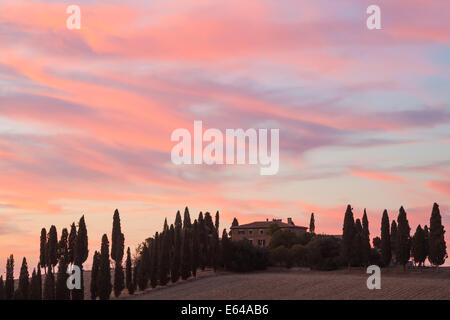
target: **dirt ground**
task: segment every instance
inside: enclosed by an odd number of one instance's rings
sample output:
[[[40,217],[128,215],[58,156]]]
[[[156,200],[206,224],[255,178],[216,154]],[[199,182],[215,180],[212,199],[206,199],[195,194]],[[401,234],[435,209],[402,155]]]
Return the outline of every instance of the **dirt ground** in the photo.
[[[398,299],[402,300],[419,299],[441,299],[450,300],[450,268],[442,268],[438,273],[431,269],[421,270],[412,270],[405,273],[400,269],[383,270],[381,278],[381,290],[368,290],[366,284],[369,275],[362,270],[343,270],[327,272],[322,272],[303,270],[271,270],[264,272],[244,274],[222,273],[215,274],[206,272],[198,280],[189,280],[173,284],[167,287],[159,287],[131,296],[122,295],[119,299],[154,300],[162,299],[175,300],[191,299],[196,300],[232,299],[267,300],[277,299],[284,300],[295,299]]]

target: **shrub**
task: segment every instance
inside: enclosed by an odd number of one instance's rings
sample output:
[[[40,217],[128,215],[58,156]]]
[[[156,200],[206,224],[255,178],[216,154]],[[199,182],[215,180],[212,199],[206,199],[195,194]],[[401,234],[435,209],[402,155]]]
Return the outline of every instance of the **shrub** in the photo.
[[[271,239],[269,247],[273,249],[278,248],[276,247],[283,246],[289,248],[297,244],[305,245],[309,243],[313,236],[311,233],[304,233],[299,235],[289,230],[279,230],[274,232]]]
[[[308,254],[308,250],[306,246],[300,244],[296,244],[290,249],[291,251],[292,263],[300,267],[304,267],[308,266],[307,258]]]
[[[271,265],[282,266],[284,266],[290,268],[292,265],[293,260],[291,248],[290,250],[282,245],[274,249],[271,249],[269,253],[269,258]]]
[[[308,250],[307,257],[308,264],[311,269],[322,270],[334,270],[338,268],[343,265],[342,260],[340,256],[340,240],[334,237],[326,236],[317,236],[308,244],[307,249]]]
[[[229,266],[230,271],[243,272],[247,272],[257,270],[262,270],[266,268],[269,260],[268,255],[267,249],[263,248],[254,247],[248,240],[241,240],[243,241],[230,242],[231,251],[231,260]]]

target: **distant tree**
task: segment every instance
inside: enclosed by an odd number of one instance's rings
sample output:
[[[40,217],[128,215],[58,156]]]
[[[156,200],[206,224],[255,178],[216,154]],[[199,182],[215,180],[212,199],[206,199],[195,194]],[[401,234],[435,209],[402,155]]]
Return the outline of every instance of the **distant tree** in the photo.
[[[69,264],[74,263],[75,251],[75,247],[77,236],[77,232],[75,223],[72,223],[70,232],[68,240],[68,262]]]
[[[200,252],[199,259],[199,266],[202,271],[206,269],[205,268],[208,262],[208,233],[207,233],[205,221],[202,212],[199,213],[198,222],[198,230],[199,248]]]
[[[78,228],[76,240],[74,250],[74,264],[80,268],[81,274],[81,289],[72,289],[72,300],[84,300],[84,280],[83,264],[87,259],[89,251],[88,250],[88,237],[87,230],[85,222],[84,215],[79,219]]]
[[[58,263],[61,258],[64,258],[67,265],[69,263],[68,248],[68,240],[69,236],[68,231],[66,228],[63,228],[60,240],[58,244],[57,255]]]
[[[442,224],[442,220],[438,204],[434,203],[430,219],[429,238],[429,261],[438,268],[439,266],[443,264],[448,256],[447,254],[446,247],[445,236],[444,238],[445,230]]]
[[[47,249],[46,247],[47,260],[46,264],[48,268],[52,268],[52,272],[54,273],[54,267],[57,265],[58,261],[58,240],[56,226],[52,225],[47,236]]]
[[[168,276],[170,269],[170,239],[169,235],[166,231],[161,237],[161,248],[159,264],[158,268],[159,274],[159,284],[163,286],[165,286],[168,282]]]
[[[22,263],[22,265],[20,271],[19,282],[18,289],[17,289],[20,294],[21,301],[22,300],[28,300],[30,296],[29,287],[29,275],[27,263],[26,259],[24,256]]]
[[[342,251],[340,254],[340,246],[342,241],[334,237],[317,236],[310,241],[306,247],[308,252],[307,257],[308,264],[312,270],[334,270],[339,268],[344,263],[348,266],[348,261],[342,261]]]
[[[42,279],[41,268],[40,264],[38,264],[37,271],[37,278],[36,283],[38,286],[38,288],[36,292],[37,296],[37,300],[42,300],[43,294],[43,288],[42,283],[43,285]]]
[[[350,205],[348,205],[346,211],[344,221],[343,229],[342,246],[341,245],[342,251],[342,255],[343,259],[347,264],[350,268],[353,252],[353,245],[355,234],[355,226],[353,214],[352,209]]]
[[[45,278],[44,286],[43,297],[44,300],[55,300],[55,281],[54,276],[52,270],[53,269],[49,267],[46,275]]]
[[[189,211],[188,207],[186,206],[184,213],[183,225],[183,229],[190,229],[192,225]]]
[[[404,266],[402,267],[406,270],[406,264],[410,258],[411,244],[410,231],[410,227],[407,218],[406,212],[403,207],[400,207],[399,214],[397,220],[398,231],[397,232],[397,247],[396,258],[397,262]]]
[[[199,236],[198,223],[196,219],[193,224],[192,241],[192,268],[191,266],[192,274],[195,278],[196,277],[198,266],[199,268],[200,260],[200,251]]]
[[[150,261],[149,254],[150,254],[147,246],[146,244],[143,248],[142,252],[138,266],[138,280],[137,278],[138,285],[140,290],[143,291],[147,288],[148,284],[148,265],[147,265]]]
[[[14,258],[12,254],[11,254],[9,258],[7,260],[6,270],[5,289],[5,296],[6,300],[12,300],[14,295]]]
[[[219,222],[220,218],[219,215],[219,211],[217,211],[215,217],[215,228],[217,232],[219,232],[220,220]]]
[[[98,251],[94,251],[91,275],[90,289],[91,299],[92,300],[96,300],[99,294],[99,287],[98,289],[99,283],[99,279],[100,259],[100,254]]]
[[[429,244],[430,246],[429,239],[429,230],[427,225],[425,225],[423,231],[424,229],[424,237],[425,255],[427,259],[429,255]],[[425,264],[426,258],[423,264],[425,267]]]
[[[124,253],[124,235],[121,231],[121,227],[119,211],[116,209],[113,216],[113,226],[111,240],[112,241],[111,248],[111,258],[115,261],[114,280],[114,293],[116,297],[119,297],[121,293],[125,286],[124,281],[124,274],[122,265],[122,261]]]
[[[364,212],[362,220],[362,261],[364,266],[366,267],[369,265],[370,261],[371,250],[370,239],[369,224],[367,216],[366,209],[364,209]]]
[[[181,215],[179,209],[176,214],[174,226],[176,229],[177,227],[181,229],[183,225]]]
[[[126,286],[128,291],[130,295],[134,294],[135,289],[132,277],[133,274],[131,256],[130,249],[128,246],[127,250],[126,267]]]
[[[373,243],[373,247],[376,249],[381,251],[381,238],[379,237],[374,237],[372,241]]]
[[[390,233],[391,252],[392,257],[392,261],[395,263],[397,262],[396,259],[397,246],[398,238],[398,230],[396,222],[394,218],[392,221]]]
[[[353,240],[352,257],[352,265],[358,267],[362,266],[363,258],[363,237],[362,233],[363,233],[362,225],[360,219],[356,219],[355,224],[355,232]]]
[[[102,238],[100,257],[99,263],[98,284],[98,295],[101,300],[109,300],[112,289],[111,280],[111,274],[109,250],[109,242],[106,234],[104,234]]]
[[[41,232],[40,241],[40,255],[39,259],[41,267],[46,268],[47,258],[46,247],[47,249],[47,233],[45,228],[42,228]]]
[[[384,210],[382,218],[381,227],[381,259],[384,267],[385,266],[389,266],[392,256],[391,249],[390,228],[389,222],[389,218],[387,210]]]
[[[226,229],[224,229],[222,235],[221,243],[222,251],[222,261],[225,269],[228,269],[230,265],[231,259],[231,242],[226,231]]]
[[[180,225],[176,225],[175,230],[175,241],[173,254],[173,258],[171,262],[171,281],[174,283],[178,281],[180,277],[181,260],[182,248],[181,226]]]
[[[310,233],[314,234],[315,232],[315,220],[314,213],[311,213],[310,221],[310,225],[309,230],[310,228]]]
[[[218,267],[219,267],[221,259],[220,252],[220,244],[219,239],[218,232],[215,228],[213,231],[212,237],[211,235],[210,240],[211,245],[210,245],[212,257],[212,265],[214,272],[216,272]]]
[[[185,280],[189,278],[191,274],[192,258],[192,243],[189,229],[184,229],[183,243],[182,246],[181,267],[181,277],[184,281]]]
[[[132,283],[133,293],[137,290],[138,286],[137,280],[138,278],[138,259],[135,259],[133,265],[133,270]]]
[[[3,277],[1,274],[0,279],[0,301],[3,300],[5,300],[5,289],[4,284]]]
[[[62,255],[59,259],[58,271],[56,283],[55,296],[56,300],[69,300],[70,298],[70,292],[67,286],[67,280],[69,276],[67,273],[67,270],[68,264],[66,260],[67,259],[67,255]]]
[[[156,232],[154,240],[152,244],[151,243],[151,247],[150,276],[150,284],[153,289],[157,286],[159,275],[158,268],[159,264],[159,260],[160,250],[159,251],[160,243],[160,237],[158,233],[159,232]]]
[[[239,223],[236,217],[235,217],[232,222],[232,227],[240,226],[239,225]]]
[[[290,230],[286,230],[280,229],[279,230],[272,234],[272,236],[269,245],[270,248],[274,249],[280,246],[283,246],[287,248],[291,248],[294,245],[299,243],[300,242],[299,238],[296,233]]]
[[[413,257],[415,263],[416,263],[420,266],[423,264],[426,258],[426,257],[425,234],[423,230],[419,224],[414,235],[412,239],[412,242],[411,253]]]

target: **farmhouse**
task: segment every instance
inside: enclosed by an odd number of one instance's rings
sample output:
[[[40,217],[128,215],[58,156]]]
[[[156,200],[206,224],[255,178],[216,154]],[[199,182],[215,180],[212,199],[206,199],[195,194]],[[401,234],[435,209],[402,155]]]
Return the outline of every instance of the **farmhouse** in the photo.
[[[269,245],[271,239],[270,228],[271,224],[276,224],[280,229],[285,230],[289,230],[298,234],[299,235],[307,231],[307,227],[300,226],[296,226],[292,219],[288,218],[286,223],[281,221],[283,219],[274,219],[270,222],[268,218],[264,221],[252,222],[252,223],[241,225],[231,227],[231,237],[232,241],[237,241],[245,239],[249,240],[252,244],[256,246],[265,247]]]

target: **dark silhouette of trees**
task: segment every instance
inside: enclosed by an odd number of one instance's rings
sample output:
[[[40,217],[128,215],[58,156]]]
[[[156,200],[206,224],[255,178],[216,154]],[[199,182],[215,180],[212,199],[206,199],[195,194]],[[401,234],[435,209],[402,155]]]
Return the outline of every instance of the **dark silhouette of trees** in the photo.
[[[75,248],[77,236],[77,232],[75,223],[72,223],[70,232],[68,240],[68,264],[70,264],[74,263],[75,253]]]
[[[444,263],[447,257],[446,244],[444,236],[445,232],[444,227],[442,224],[442,220],[438,204],[434,203],[430,219],[429,238],[429,261],[437,268]]]
[[[362,231],[363,233],[362,225],[360,219],[356,219],[355,224],[355,232],[353,240],[352,257],[352,265],[358,267],[362,266],[363,246],[363,242]]]
[[[174,226],[175,228],[179,228],[181,229],[183,225],[181,215],[179,209],[176,214]]]
[[[12,300],[14,296],[14,258],[12,254],[11,254],[9,258],[7,260],[6,269],[5,290],[5,296],[6,300]]]
[[[55,300],[55,281],[53,271],[52,273],[52,268],[49,267],[47,273],[45,277],[44,285],[43,298],[45,300]]]
[[[150,274],[150,284],[153,289],[157,286],[159,275],[158,266],[159,268],[159,258],[160,254],[159,250],[160,244],[160,237],[158,232],[156,232],[154,240],[151,245],[151,249]]]
[[[142,291],[146,289],[148,285],[148,274],[149,268],[148,263],[150,262],[149,253],[150,255],[149,250],[146,243],[142,249],[142,251],[140,259],[138,265],[138,277],[137,282],[140,290]]]
[[[402,267],[406,270],[406,263],[409,261],[411,248],[410,227],[407,218],[406,212],[403,207],[400,207],[399,214],[397,220],[397,228],[398,226],[397,235],[397,247],[396,258],[397,262],[404,266]]]
[[[425,233],[420,224],[418,226],[414,235],[412,239],[411,253],[415,263],[417,263],[420,267],[424,262],[426,258],[426,256]]]
[[[397,249],[398,235],[398,230],[396,222],[394,218],[392,221],[390,233],[391,248],[392,262],[397,263],[396,256]]]
[[[352,260],[353,252],[353,248],[355,233],[355,227],[353,214],[352,209],[350,205],[348,205],[346,211],[344,219],[343,231],[342,244],[342,256],[348,267],[350,267]]]
[[[170,269],[170,235],[167,228],[160,236],[161,238],[161,250],[160,254],[158,270],[159,274],[159,284],[163,286],[167,284],[169,279],[168,276]]]
[[[111,274],[109,248],[109,243],[106,233],[102,237],[100,257],[99,263],[98,282],[98,295],[101,300],[109,300],[112,289],[111,280]]]
[[[20,300],[28,300],[30,296],[29,287],[29,275],[27,263],[26,259],[24,256],[22,263],[20,271],[19,282],[16,297],[19,297]]]
[[[239,223],[236,217],[235,217],[232,222],[232,227],[239,226]]]
[[[190,215],[188,207],[186,207],[184,213],[183,225],[183,229],[190,229],[192,226]]]
[[[98,285],[99,287],[99,280],[100,260],[100,255],[98,251],[95,251],[93,256],[93,260],[91,273],[90,292],[91,296],[91,300],[96,300],[99,294]]]
[[[87,230],[85,222],[84,215],[80,219],[78,225],[78,229],[75,243],[74,252],[74,264],[80,268],[81,274],[81,289],[72,289],[72,300],[84,300],[84,280],[83,264],[87,259],[89,251],[88,250],[88,239]]]
[[[193,277],[196,277],[198,268],[200,263],[200,253],[199,232],[198,223],[196,219],[193,224],[192,241],[192,264],[191,268]]]
[[[178,211],[177,216],[177,220],[179,216],[179,222],[176,221],[175,228],[175,243],[173,247],[173,257],[171,263],[171,281],[174,283],[178,281],[180,277],[181,259],[182,250],[181,221],[181,217]]]
[[[315,220],[314,213],[311,213],[310,220],[309,228],[310,232],[310,233],[314,234],[315,232]]]
[[[111,240],[112,241],[111,248],[111,258],[115,261],[114,284],[114,293],[117,298],[121,293],[125,286],[124,281],[124,274],[122,265],[122,261],[124,253],[124,235],[121,231],[121,227],[119,211],[116,209],[113,216],[113,226]]]
[[[192,260],[192,247],[191,234],[189,230],[190,229],[184,229],[183,244],[181,260],[181,277],[184,281],[185,280],[189,278],[191,274]]]
[[[380,251],[381,251],[381,238],[379,237],[374,237],[372,241],[373,245],[374,248]]]
[[[381,228],[381,258],[383,265],[383,266],[388,267],[391,261],[392,256],[391,249],[390,229],[389,218],[387,210],[384,210],[382,217]]]
[[[428,257],[429,255],[429,247],[430,243],[429,236],[429,229],[427,225],[425,225],[423,231],[424,229],[424,238],[425,238],[424,242],[425,250],[425,256]],[[424,266],[425,264],[426,258],[423,264]]]
[[[219,232],[220,220],[220,216],[219,211],[217,211],[215,217],[215,228],[217,232]]]
[[[130,295],[134,294],[135,290],[133,279],[132,261],[131,258],[130,248],[128,246],[127,250],[126,267],[126,286],[128,291]]]
[[[225,269],[229,269],[231,260],[231,241],[228,237],[228,232],[227,234],[226,229],[224,229],[222,235],[221,243],[222,251],[221,250],[222,255],[222,259],[223,265]]]
[[[58,261],[58,240],[56,226],[52,225],[47,236],[47,240],[46,253],[47,257],[46,264],[48,268],[51,268],[53,273],[54,273],[54,267],[57,265]]]
[[[41,267],[46,268],[47,258],[46,247],[47,249],[47,233],[45,228],[42,228],[40,238],[40,252],[39,263]]]
[[[61,238],[58,244],[57,257],[59,262],[58,265],[58,271],[56,283],[55,296],[57,300],[70,300],[70,292],[67,286],[67,280],[69,276],[67,273],[68,263],[69,258],[68,251],[68,240],[69,236],[68,232],[65,227],[62,231]]]
[[[370,239],[370,235],[368,218],[367,216],[366,209],[364,209],[364,212],[362,220],[362,261],[364,266],[366,267],[369,265],[370,261],[371,250]]]
[[[3,300],[5,300],[5,288],[2,274],[0,277],[0,301]]]

